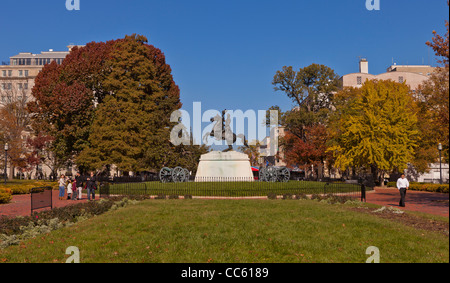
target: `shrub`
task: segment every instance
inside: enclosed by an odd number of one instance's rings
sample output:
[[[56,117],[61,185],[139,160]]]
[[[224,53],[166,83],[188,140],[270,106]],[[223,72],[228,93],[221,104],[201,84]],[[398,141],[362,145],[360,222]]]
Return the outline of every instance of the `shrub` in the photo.
[[[304,200],[308,199],[307,195],[302,193],[301,193],[294,195],[294,199],[300,200]]]
[[[94,216],[102,214],[110,210],[114,210],[128,205],[137,203],[138,200],[147,199],[143,197],[135,198],[112,197],[107,199],[102,199],[99,201],[84,203],[53,209],[54,210],[36,213],[31,216],[20,216],[15,218],[5,217],[0,217],[0,249],[11,245],[18,244],[24,240],[35,237],[40,234],[44,234],[63,227],[72,225],[75,223]]]
[[[156,196],[155,199],[159,200],[160,199],[166,199],[166,195],[164,194],[160,194]]]
[[[311,200],[316,200],[321,201],[322,199],[322,197],[321,196],[317,194],[313,194],[311,197]]]
[[[191,195],[186,195],[185,194],[184,199],[193,199],[193,196]]]
[[[269,193],[267,197],[269,198],[267,199],[276,200],[277,198],[277,194],[273,193]]]
[[[167,198],[172,199],[179,199],[179,196],[177,195],[169,195],[169,197]]]
[[[291,194],[284,194],[282,198],[284,200],[292,200],[293,199],[293,195]]]
[[[57,184],[53,182],[39,181],[32,181],[34,182],[14,183],[13,183],[7,186],[9,187],[2,187],[0,184],[0,189],[4,189],[6,188],[10,189],[13,195],[17,195],[30,194],[32,188],[43,187],[52,187],[53,189],[57,188]]]
[[[12,198],[12,191],[9,189],[4,188],[0,188],[0,204],[5,204],[10,202]]]
[[[449,184],[420,184],[414,183],[416,184],[410,184],[410,190],[419,191],[435,192],[440,193],[449,193]]]
[[[437,192],[438,193],[449,193],[449,184],[442,184],[424,183],[410,182],[410,190],[417,191]],[[397,184],[396,182],[389,182],[387,186],[389,187],[396,188]]]

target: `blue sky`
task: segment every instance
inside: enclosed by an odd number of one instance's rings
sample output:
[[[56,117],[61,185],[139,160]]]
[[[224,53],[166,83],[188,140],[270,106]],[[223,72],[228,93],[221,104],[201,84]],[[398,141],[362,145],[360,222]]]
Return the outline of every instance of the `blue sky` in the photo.
[[[358,56],[369,59],[370,72],[376,74],[384,72],[393,60],[398,64],[435,64],[434,55],[424,43],[432,38],[432,30],[444,34],[444,22],[449,16],[446,0],[381,0],[381,11],[367,11],[364,0],[188,0],[81,0],[81,11],[66,11],[65,0],[0,0],[0,61],[6,61],[11,56],[21,52],[37,53],[48,49],[65,50],[68,44],[85,44],[92,41],[106,41],[135,33],[147,36],[150,43],[163,50],[172,69],[175,81],[180,87],[185,110],[191,111],[193,101],[201,101],[204,109],[266,109],[273,105],[280,105],[284,110],[292,106],[290,100],[282,94],[274,92],[271,82],[276,71],[287,65],[293,66],[297,69],[315,63],[324,64],[332,68],[340,75],[358,71]]]

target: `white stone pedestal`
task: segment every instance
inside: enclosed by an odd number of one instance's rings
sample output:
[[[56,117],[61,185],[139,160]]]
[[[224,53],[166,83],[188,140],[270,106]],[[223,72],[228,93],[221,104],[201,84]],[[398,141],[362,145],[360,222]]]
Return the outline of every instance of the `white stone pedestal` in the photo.
[[[249,159],[246,154],[234,151],[224,152],[214,151],[201,156],[195,180],[197,182],[253,182],[254,178]]]

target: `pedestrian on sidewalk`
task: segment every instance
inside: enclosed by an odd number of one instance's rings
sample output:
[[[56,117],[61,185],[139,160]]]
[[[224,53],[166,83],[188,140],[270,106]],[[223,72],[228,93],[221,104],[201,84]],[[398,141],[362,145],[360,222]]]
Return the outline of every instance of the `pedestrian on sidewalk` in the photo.
[[[93,172],[91,172],[90,176],[87,180],[85,188],[87,191],[88,199],[90,202],[91,198],[91,194],[92,196],[92,200],[95,200],[96,181],[96,179]]]
[[[73,185],[71,180],[69,177],[67,187],[67,200],[71,200],[72,199],[73,189]]]
[[[75,179],[76,180],[77,196],[78,200],[81,200],[82,198],[83,181],[83,180],[79,172],[77,172]]]
[[[401,198],[399,204],[400,207],[405,207],[405,203],[406,193],[409,188],[410,185],[409,182],[406,177],[404,173],[403,175],[402,173],[401,178],[398,179],[397,183],[397,187],[400,193]]]
[[[66,179],[64,175],[61,175],[60,179],[59,180],[59,200],[63,200],[63,199],[65,195],[65,189],[66,183]]]

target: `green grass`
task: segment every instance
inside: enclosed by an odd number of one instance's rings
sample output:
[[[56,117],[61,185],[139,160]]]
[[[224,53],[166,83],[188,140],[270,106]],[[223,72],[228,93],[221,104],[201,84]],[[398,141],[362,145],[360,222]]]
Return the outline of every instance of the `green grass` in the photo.
[[[134,263],[204,263],[208,262],[221,263],[249,263],[350,262],[364,263],[369,256],[364,253],[369,246],[376,246],[380,249],[381,263],[394,262],[449,262],[449,245],[448,236],[440,233],[421,230],[403,225],[365,213],[350,210],[348,205],[332,205],[309,200],[294,201],[244,200],[222,200],[212,201],[211,200],[149,200],[81,222],[71,227],[62,229],[26,242],[19,246],[12,246],[0,252],[0,262],[66,262],[65,250],[71,245],[80,248],[81,262]]]
[[[159,182],[152,182],[133,184],[118,184],[110,185],[110,195],[122,194],[129,195],[158,195],[162,194],[169,195],[177,195],[182,196],[186,195],[199,196],[212,196],[233,197],[256,196],[266,196],[270,193],[274,193],[279,195],[288,194],[309,194],[344,193],[359,193],[361,189],[360,185],[346,184],[342,183],[325,185],[327,184],[322,182],[298,181],[292,181],[285,183],[261,182],[200,182],[178,183],[168,183],[164,184]]]

